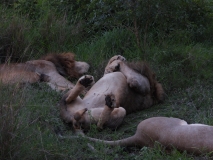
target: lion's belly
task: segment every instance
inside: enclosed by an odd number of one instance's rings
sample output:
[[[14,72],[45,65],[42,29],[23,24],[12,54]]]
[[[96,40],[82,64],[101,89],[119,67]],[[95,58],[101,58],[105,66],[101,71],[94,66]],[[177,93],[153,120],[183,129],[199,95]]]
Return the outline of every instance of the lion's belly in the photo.
[[[128,87],[125,76],[120,72],[115,72],[107,74],[94,84],[94,85],[85,96],[83,100],[85,107],[90,108],[96,108],[103,107],[105,103],[105,95],[112,93],[113,94],[119,99],[117,100],[125,99],[125,95],[126,96],[128,91]]]

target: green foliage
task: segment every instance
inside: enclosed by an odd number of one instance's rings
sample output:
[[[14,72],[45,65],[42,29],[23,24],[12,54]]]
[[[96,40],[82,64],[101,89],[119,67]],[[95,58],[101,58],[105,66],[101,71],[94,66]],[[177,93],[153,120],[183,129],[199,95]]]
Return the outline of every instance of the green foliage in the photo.
[[[29,52],[29,43],[26,37],[26,36],[29,32],[29,31],[31,24],[18,16],[12,14],[11,11],[12,10],[8,10],[0,6],[1,10],[0,19],[1,23],[0,28],[0,60],[1,62],[8,61],[13,61],[13,60],[17,61],[24,58],[24,53]]]
[[[102,33],[103,31],[107,31],[111,30],[115,27],[128,28],[133,31],[136,36],[140,36],[137,38],[148,40],[148,34],[152,34],[152,39],[158,42],[167,37],[171,37],[176,30],[183,31],[187,31],[192,39],[200,41],[201,39],[204,40],[204,38],[212,38],[205,35],[205,31],[209,21],[211,21],[212,17],[209,13],[213,12],[208,8],[209,2],[201,0],[193,1],[195,0],[185,1],[179,0],[175,1],[163,0],[153,0],[149,1],[139,0],[134,1],[122,0],[116,1],[112,0],[108,1],[103,1],[94,0],[92,1],[74,1],[76,2],[64,1],[63,0],[62,4],[70,8],[65,11],[72,23],[79,22],[72,18],[77,16],[81,22],[82,21],[86,23],[85,29],[87,30],[87,34]]]
[[[18,0],[14,5],[15,9],[22,15],[25,15],[31,19],[35,19],[39,17],[40,15],[39,11],[40,9],[39,4],[38,6],[37,0],[33,0],[29,1],[25,0]]]
[[[115,28],[127,32],[126,36],[128,42],[131,40],[130,48],[122,47],[114,45],[113,50],[116,46],[116,52],[124,53],[128,50],[137,50],[137,57],[143,55],[144,60],[148,57],[147,52],[151,46],[156,45],[162,46],[165,41],[174,44],[178,43],[187,44],[206,41],[211,42],[212,38],[213,25],[212,21],[213,15],[211,2],[200,0],[194,0],[186,1],[180,0],[174,1],[165,1],[153,0],[145,1],[139,0],[133,1],[123,0],[116,1],[112,0],[108,1],[75,1],[65,0],[61,1],[39,0],[28,1],[26,0],[18,0],[14,1],[9,1],[0,6],[1,8],[0,43],[1,47],[0,52],[3,50],[2,56],[9,56],[5,54],[6,50],[11,57],[18,57],[22,59],[26,55],[33,55],[37,57],[42,54],[49,52],[71,51],[80,44],[95,40],[93,35],[100,36],[114,32]],[[113,40],[105,45],[113,45],[109,43],[118,43]],[[126,43],[121,36],[120,43]],[[136,56],[129,56],[132,58]]]
[[[181,44],[177,45],[173,45],[169,43],[165,43],[161,48],[154,46],[146,52],[150,57],[146,59],[153,67],[155,71],[159,81],[164,83],[164,87],[165,87],[167,91],[171,91],[175,89],[175,88],[186,87],[193,84],[198,81],[204,81],[208,83],[212,83],[212,78],[213,74],[211,71],[211,67],[213,67],[211,61],[213,60],[212,51],[212,47],[206,46],[202,44],[190,45],[183,45]]]

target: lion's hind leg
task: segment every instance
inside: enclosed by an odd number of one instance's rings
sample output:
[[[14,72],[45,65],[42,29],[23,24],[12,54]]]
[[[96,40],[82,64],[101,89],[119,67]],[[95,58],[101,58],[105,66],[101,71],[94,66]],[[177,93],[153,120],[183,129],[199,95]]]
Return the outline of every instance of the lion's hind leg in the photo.
[[[125,76],[127,80],[127,82],[130,88],[131,88],[135,91],[143,95],[147,95],[150,91],[150,84],[148,78],[137,72],[132,69],[123,62],[120,62],[119,65],[120,66],[120,70]]]
[[[122,122],[126,114],[126,110],[124,108],[117,106],[120,104],[116,103],[116,101],[115,96],[113,94],[107,95],[105,99],[106,104],[105,105],[98,122],[97,125],[98,129],[102,130],[104,125],[110,128],[114,129],[118,127]]]
[[[109,128],[114,130],[115,129],[120,126],[123,121],[123,120],[126,115],[126,110],[122,107],[118,107],[120,108],[114,108],[114,109],[111,113],[109,119],[104,125],[105,126]]]
[[[81,92],[82,92],[87,88],[92,86],[95,82],[93,76],[89,75],[84,75],[86,76],[82,76],[77,82],[73,89],[70,90],[68,95],[66,99],[66,102],[69,103],[77,98]]]

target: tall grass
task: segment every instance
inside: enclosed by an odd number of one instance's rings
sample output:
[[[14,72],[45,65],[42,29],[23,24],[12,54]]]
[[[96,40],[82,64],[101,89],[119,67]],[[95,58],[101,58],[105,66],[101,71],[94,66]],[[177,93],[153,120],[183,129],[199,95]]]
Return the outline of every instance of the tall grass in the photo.
[[[1,5],[0,6],[1,13],[0,16],[1,25],[0,23],[0,61],[3,62],[9,61],[11,62],[24,61],[28,60],[32,58],[39,58],[41,55],[49,53],[57,53],[69,51],[73,51],[73,46],[77,45],[82,38],[81,34],[82,29],[81,25],[75,25],[69,24],[69,22],[66,15],[62,15],[62,16],[55,14],[48,9],[43,12],[42,16],[34,21],[30,20],[29,15],[18,15],[14,10],[10,8],[8,9]]]

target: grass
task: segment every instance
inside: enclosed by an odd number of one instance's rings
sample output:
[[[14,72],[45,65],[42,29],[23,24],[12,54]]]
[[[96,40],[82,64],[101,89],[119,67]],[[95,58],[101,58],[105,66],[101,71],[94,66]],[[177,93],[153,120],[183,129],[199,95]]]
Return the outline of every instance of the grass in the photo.
[[[1,143],[1,159],[56,159],[142,159],[200,159],[198,158],[209,159],[209,155],[202,155],[198,157],[190,154],[180,152],[174,149],[172,152],[168,153],[158,145],[153,149],[145,147],[141,149],[135,148],[123,148],[119,147],[111,148],[101,143],[95,143],[82,139],[60,140],[55,134],[54,129],[58,127],[62,130],[65,135],[72,135],[71,129],[60,120],[59,113],[58,102],[63,94],[52,91],[49,87],[42,83],[24,87],[21,89],[16,86],[0,86],[1,98],[0,97],[1,110],[0,123],[1,135],[0,139]],[[96,130],[96,126],[92,126],[92,128],[88,134],[88,136],[99,138],[101,139],[114,140],[127,137],[134,134],[138,123],[142,120],[150,117],[159,116],[175,117],[183,119],[190,123],[201,123],[213,125],[213,105],[212,101],[213,87],[210,80],[208,81],[203,81],[202,78],[198,79],[199,75],[191,78],[197,79],[192,83],[188,83],[181,87],[176,87],[184,84],[178,82],[178,78],[170,83],[161,76],[165,77],[170,72],[167,67],[160,66],[156,71],[157,76],[165,86],[167,93],[167,97],[164,103],[152,107],[152,108],[128,115],[125,119],[121,127],[114,131],[106,129],[101,132]],[[102,65],[96,70],[93,66],[89,73],[97,75],[100,74],[104,64],[96,61],[97,65]],[[89,149],[88,144],[91,144],[97,151],[95,153]],[[151,64],[156,62],[156,57],[152,56],[150,59]],[[177,68],[173,67],[175,74],[180,74]],[[202,51],[208,51],[202,47],[198,47]],[[177,66],[182,65],[179,61],[179,57]],[[155,54],[155,49],[149,53]],[[159,59],[159,64],[155,64],[154,68],[161,63]],[[187,80],[187,78],[183,76],[183,81]],[[166,50],[165,53],[170,53],[170,50]],[[95,58],[101,58],[100,54],[99,56]],[[168,54],[164,57],[167,58]],[[177,82],[178,84],[172,85]],[[197,74],[199,72],[195,70]],[[168,77],[172,77],[170,74]],[[181,75],[176,75],[177,77]]]
[[[1,159],[142,159],[182,159],[209,158],[208,155],[203,155],[199,157],[184,153],[181,153],[175,149],[170,153],[168,153],[158,145],[153,149],[145,147],[141,149],[133,148],[126,149],[119,147],[111,148],[101,143],[97,143],[89,142],[84,139],[61,140],[54,134],[54,129],[59,126],[65,135],[72,135],[71,130],[60,120],[57,105],[58,101],[60,98],[60,94],[53,91],[44,84],[36,84],[38,85],[29,86],[21,90],[18,90],[13,87],[1,87],[1,93],[8,97],[10,96],[10,100],[3,98],[1,100],[2,107],[1,108],[1,139]],[[107,129],[101,132],[97,131],[94,125],[88,134],[89,136],[104,139],[110,139],[114,140],[127,137],[134,134],[137,124],[144,119],[155,116],[160,116],[177,117],[185,120],[190,123],[203,123],[213,125],[213,116],[212,97],[213,91],[212,86],[201,84],[198,83],[185,89],[179,89],[170,94],[164,104],[157,105],[149,109],[128,115],[125,119],[121,127],[114,131]],[[88,148],[88,142],[98,151],[95,153]]]
[[[97,131],[96,126],[92,126],[88,136],[109,140],[115,140],[133,135],[139,122],[144,119],[156,116],[177,117],[185,120],[189,123],[201,123],[213,125],[213,104],[212,100],[213,90],[213,74],[212,70],[213,66],[213,47],[207,44],[197,43],[192,42],[186,37],[187,44],[171,42],[169,39],[163,41],[159,44],[150,42],[142,51],[137,46],[134,35],[130,32],[124,29],[116,28],[109,32],[105,32],[100,36],[95,36],[88,39],[84,38],[84,33],[81,27],[69,26],[66,20],[66,15],[62,18],[55,15],[48,11],[39,21],[32,23],[26,22],[27,18],[18,16],[10,10],[1,6],[0,45],[0,62],[3,62],[7,52],[12,53],[12,57],[22,60],[37,59],[42,55],[51,52],[57,53],[69,51],[76,53],[76,59],[88,62],[91,66],[89,73],[94,76],[96,81],[103,75],[105,65],[110,57],[116,54],[121,54],[128,60],[146,60],[156,73],[157,78],[164,86],[167,96],[166,101],[149,109],[128,115],[125,119],[121,127],[114,131],[106,129],[101,132]],[[140,149],[136,148],[123,148],[119,147],[111,148],[101,143],[96,143],[90,142],[84,139],[66,139],[62,140],[57,137],[54,130],[59,127],[65,135],[72,135],[70,128],[62,122],[59,116],[59,112],[58,103],[62,95],[52,90],[43,83],[31,85],[20,88],[16,86],[8,86],[0,85],[0,159],[4,160],[23,159],[44,159],[48,160],[57,159],[70,159],[74,160],[83,159],[151,159],[163,159],[167,160],[182,159],[210,159],[209,154],[198,156],[180,152],[174,149],[172,152],[167,152],[158,144],[153,148],[144,147]],[[97,151],[96,153],[90,150],[87,144],[91,144]],[[10,46],[1,51],[2,47]],[[75,27],[75,33],[72,32]]]

